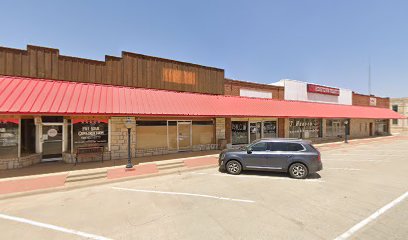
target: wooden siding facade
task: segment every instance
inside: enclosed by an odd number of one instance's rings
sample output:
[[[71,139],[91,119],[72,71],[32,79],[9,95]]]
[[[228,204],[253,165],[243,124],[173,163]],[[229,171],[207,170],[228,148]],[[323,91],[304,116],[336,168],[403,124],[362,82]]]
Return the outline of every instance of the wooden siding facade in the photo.
[[[105,56],[105,61],[99,61],[67,56],[59,55],[59,49],[48,48],[28,45],[26,50],[14,49],[10,48],[0,47],[0,75],[19,76],[90,83],[104,84],[135,87],[191,92],[214,94],[224,94],[224,70],[216,68],[204,66],[127,52],[122,52],[122,57]]]

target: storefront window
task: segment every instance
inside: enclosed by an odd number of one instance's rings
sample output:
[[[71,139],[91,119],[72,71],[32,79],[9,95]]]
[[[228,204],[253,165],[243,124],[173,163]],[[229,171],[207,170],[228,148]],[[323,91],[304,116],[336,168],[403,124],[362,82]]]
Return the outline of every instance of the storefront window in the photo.
[[[345,121],[347,120],[341,119],[329,119],[331,120],[326,120],[326,136],[324,137],[343,137],[345,133]]]
[[[307,118],[303,119],[289,119],[289,137],[292,138],[300,138],[302,139],[317,138],[321,137],[321,119],[316,119]]]
[[[264,122],[263,123],[263,138],[273,138],[277,137],[277,125],[276,121],[266,121]]]
[[[106,149],[108,146],[108,119],[102,120],[73,120],[73,132],[74,150],[78,147],[104,146]]]
[[[193,120],[192,125],[193,145],[197,145],[210,144],[214,143],[214,125],[213,121],[194,121]]]
[[[17,119],[3,119],[5,120],[0,119],[0,158],[14,158],[18,157],[18,128],[19,120]]]
[[[383,135],[387,135],[388,133],[388,122],[390,121],[386,120],[380,119],[382,120],[376,120],[375,123],[375,135],[379,135],[379,136]]]
[[[136,149],[144,149],[159,148],[163,147],[167,148],[167,121],[136,121]],[[174,124],[174,130],[176,130],[176,126]]]
[[[232,121],[231,125],[232,135],[232,144],[247,144],[248,142],[248,122],[246,121]]]

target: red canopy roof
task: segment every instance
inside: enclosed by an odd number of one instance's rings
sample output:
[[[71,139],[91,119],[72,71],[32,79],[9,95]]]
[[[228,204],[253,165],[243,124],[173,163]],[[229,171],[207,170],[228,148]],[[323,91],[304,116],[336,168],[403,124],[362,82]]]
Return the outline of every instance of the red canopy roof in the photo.
[[[279,100],[202,94],[113,86],[83,83],[16,77],[0,76],[0,114],[44,114],[67,115],[117,115],[125,116],[136,115],[171,116],[252,117],[284,117],[343,118],[395,119],[405,117],[389,109],[370,107],[366,107]]]

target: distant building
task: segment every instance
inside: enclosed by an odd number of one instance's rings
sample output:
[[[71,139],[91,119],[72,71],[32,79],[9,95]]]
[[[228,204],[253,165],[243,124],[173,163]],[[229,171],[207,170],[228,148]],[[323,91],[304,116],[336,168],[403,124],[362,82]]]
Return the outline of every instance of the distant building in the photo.
[[[406,98],[391,98],[390,108],[394,111],[408,117],[408,97]],[[408,132],[408,119],[395,119],[391,120],[391,132],[394,133]]]

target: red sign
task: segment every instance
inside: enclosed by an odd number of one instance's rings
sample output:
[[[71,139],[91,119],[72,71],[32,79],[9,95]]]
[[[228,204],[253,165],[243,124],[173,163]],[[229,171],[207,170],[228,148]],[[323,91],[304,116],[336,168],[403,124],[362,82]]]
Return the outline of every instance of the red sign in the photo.
[[[334,88],[317,85],[311,84],[307,84],[307,91],[309,92],[322,94],[338,96],[340,95],[340,90],[338,88]]]

